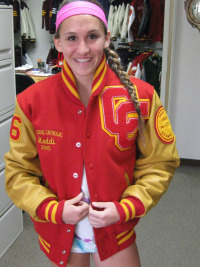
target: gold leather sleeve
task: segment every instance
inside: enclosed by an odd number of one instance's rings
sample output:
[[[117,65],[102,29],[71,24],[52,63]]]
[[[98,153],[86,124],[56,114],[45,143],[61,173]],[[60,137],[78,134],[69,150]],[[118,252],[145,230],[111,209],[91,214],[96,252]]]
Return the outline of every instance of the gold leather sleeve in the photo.
[[[34,131],[33,126],[16,102],[16,106],[15,113],[13,117],[10,134],[10,151],[6,153],[4,158],[6,163],[5,168],[5,187],[8,195],[16,206],[30,214],[30,215],[34,220],[41,221],[36,214],[37,207],[46,199],[52,197],[57,199],[57,197],[47,188],[41,185],[42,174],[40,166],[40,163],[36,147],[36,140]]]
[[[137,143],[139,154],[136,161],[134,173],[135,184],[127,188],[123,193],[122,198],[126,197],[131,196],[137,197],[143,204],[145,208],[145,212],[142,216],[146,215],[146,214],[151,208],[155,206],[168,187],[175,171],[175,169],[180,165],[180,161],[176,147],[175,148],[176,139],[171,127],[168,117],[164,109],[156,92],[154,92],[149,117],[149,119],[146,124],[144,133],[145,141],[145,145],[141,138],[138,138]]]

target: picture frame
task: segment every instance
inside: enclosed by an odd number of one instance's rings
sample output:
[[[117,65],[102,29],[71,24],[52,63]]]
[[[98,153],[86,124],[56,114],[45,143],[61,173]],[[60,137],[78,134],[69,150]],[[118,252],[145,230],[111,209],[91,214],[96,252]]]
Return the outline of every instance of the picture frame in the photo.
[[[186,15],[189,22],[192,26],[193,27],[198,29],[199,31],[200,29],[200,0],[186,0],[184,3],[185,7]]]

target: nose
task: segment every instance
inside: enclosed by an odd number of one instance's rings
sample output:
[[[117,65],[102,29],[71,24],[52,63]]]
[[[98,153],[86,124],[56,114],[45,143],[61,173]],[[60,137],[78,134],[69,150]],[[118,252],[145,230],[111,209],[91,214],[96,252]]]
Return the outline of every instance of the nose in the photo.
[[[88,45],[86,41],[85,40],[81,40],[79,44],[78,50],[81,55],[84,55],[88,53],[89,51],[90,50]]]

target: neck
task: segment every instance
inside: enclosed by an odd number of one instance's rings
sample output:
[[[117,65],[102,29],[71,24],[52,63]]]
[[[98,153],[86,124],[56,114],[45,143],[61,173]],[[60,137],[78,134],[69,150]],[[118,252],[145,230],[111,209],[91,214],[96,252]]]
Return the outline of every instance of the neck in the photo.
[[[95,93],[96,91],[100,86],[104,80],[107,69],[107,65],[105,63],[105,55],[96,71],[95,75],[87,76],[81,76],[75,77],[70,68],[67,64],[65,60],[64,60],[63,64],[62,73],[62,79],[64,83],[66,86],[76,98],[81,100],[84,105],[87,106],[90,98],[91,94]]]
[[[86,106],[88,105],[89,99],[92,93],[92,82],[93,80],[84,79],[80,81],[76,80],[77,89],[81,102]]]

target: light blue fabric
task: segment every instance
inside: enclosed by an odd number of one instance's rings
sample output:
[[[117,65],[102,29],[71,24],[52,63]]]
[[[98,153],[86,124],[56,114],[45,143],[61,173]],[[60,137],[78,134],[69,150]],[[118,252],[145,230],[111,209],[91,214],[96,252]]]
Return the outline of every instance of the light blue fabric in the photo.
[[[75,236],[74,239],[72,246],[71,252],[80,253],[93,253],[97,252],[97,248],[94,240],[87,240],[85,241],[80,239]]]

